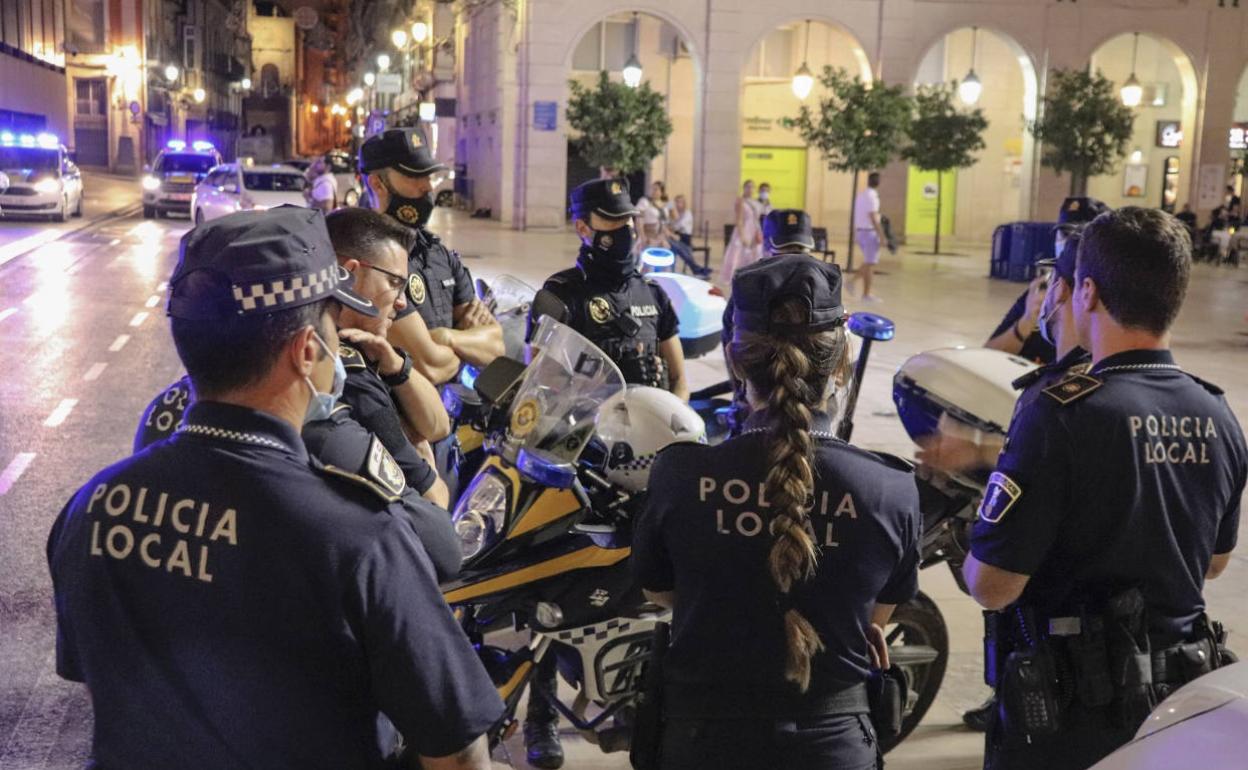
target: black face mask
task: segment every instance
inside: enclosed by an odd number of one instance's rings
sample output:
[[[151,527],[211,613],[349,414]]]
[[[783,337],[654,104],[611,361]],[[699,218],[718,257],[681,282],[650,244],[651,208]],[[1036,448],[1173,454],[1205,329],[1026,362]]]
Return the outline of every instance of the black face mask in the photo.
[[[384,176],[378,176],[389,195],[389,203],[385,213],[408,227],[417,228],[422,227],[428,223],[435,205],[432,190],[421,197],[414,198],[401,195],[390,184]]]
[[[609,231],[595,231],[591,244],[582,246],[577,262],[590,278],[604,282],[619,284],[636,270],[636,260],[632,252],[634,233],[631,225]]]

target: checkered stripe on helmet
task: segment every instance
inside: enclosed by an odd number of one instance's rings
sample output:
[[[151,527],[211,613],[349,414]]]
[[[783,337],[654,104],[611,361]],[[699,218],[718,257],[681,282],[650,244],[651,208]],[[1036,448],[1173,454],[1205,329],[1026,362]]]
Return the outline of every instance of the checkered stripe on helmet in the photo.
[[[261,311],[266,312],[297,303],[305,304],[330,294],[340,281],[336,267],[327,267],[317,272],[246,285],[233,284],[233,295],[241,314]]]
[[[649,469],[655,460],[657,452],[638,456],[631,460],[626,462],[613,464],[611,469],[622,471],[641,471]]]
[[[613,632],[622,633],[630,629],[630,623],[619,619],[612,619],[602,626],[590,626],[558,632],[555,637],[558,641],[575,646],[584,644],[593,641],[602,641],[612,636]]]

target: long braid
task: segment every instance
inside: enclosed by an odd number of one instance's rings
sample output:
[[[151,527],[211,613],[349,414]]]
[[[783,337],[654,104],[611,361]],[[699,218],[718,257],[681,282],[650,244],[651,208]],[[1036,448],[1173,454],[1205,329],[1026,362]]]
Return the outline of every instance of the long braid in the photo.
[[[815,575],[819,554],[809,517],[814,488],[814,440],[811,434],[813,412],[823,404],[828,381],[844,366],[846,342],[842,331],[776,336],[739,333],[730,350],[730,359],[764,403],[769,425],[766,443],[768,470],[764,485],[772,516],[770,530],[774,538],[768,561],[770,576],[781,594],[788,595],[796,585]],[[804,692],[809,688],[813,656],[825,648],[815,629],[796,607],[789,606],[782,615],[786,640],[786,677]],[[800,313],[800,307],[781,302],[773,311],[773,318],[786,320]]]

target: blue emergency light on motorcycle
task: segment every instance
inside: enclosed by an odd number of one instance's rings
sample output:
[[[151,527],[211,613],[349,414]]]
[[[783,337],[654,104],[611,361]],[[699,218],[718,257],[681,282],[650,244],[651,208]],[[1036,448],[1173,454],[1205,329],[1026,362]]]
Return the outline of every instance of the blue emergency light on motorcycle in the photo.
[[[642,251],[641,260],[645,265],[656,269],[669,268],[675,264],[675,255],[671,250],[659,247],[649,247]]]
[[[517,458],[516,464],[519,471],[530,479],[539,484],[558,489],[568,489],[572,487],[576,479],[576,469],[569,463],[561,461],[537,451],[520,448]]]
[[[480,372],[477,368],[471,365],[465,365],[460,372],[459,380],[461,384],[470,389],[475,388],[475,383]]]
[[[848,328],[854,334],[862,338],[877,341],[889,341],[895,336],[895,324],[889,319],[875,314],[864,312],[859,312],[851,315],[848,321]]]
[[[166,147],[171,150],[178,151],[183,151],[186,147],[186,141],[175,139],[171,139],[166,143]]]
[[[193,142],[192,146],[195,151],[202,152],[208,152],[215,149],[214,145],[210,142],[202,140],[198,140]]]

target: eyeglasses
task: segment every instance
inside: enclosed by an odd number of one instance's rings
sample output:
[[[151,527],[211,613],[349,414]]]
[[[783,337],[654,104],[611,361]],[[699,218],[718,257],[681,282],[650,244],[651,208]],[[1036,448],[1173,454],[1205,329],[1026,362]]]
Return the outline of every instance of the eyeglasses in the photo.
[[[386,276],[387,282],[391,289],[400,289],[404,287],[407,281],[407,277],[398,274],[375,265],[366,261],[356,259],[363,266],[381,273]]]

